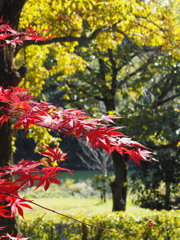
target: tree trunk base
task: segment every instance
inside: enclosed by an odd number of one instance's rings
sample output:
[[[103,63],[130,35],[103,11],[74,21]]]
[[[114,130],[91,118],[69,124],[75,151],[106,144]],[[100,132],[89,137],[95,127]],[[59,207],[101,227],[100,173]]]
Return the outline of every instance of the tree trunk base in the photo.
[[[112,153],[114,168],[115,175],[115,179],[110,185],[112,193],[113,204],[112,211],[125,211],[126,209],[127,188],[127,179],[128,161],[128,156],[122,156],[117,152],[116,151]]]

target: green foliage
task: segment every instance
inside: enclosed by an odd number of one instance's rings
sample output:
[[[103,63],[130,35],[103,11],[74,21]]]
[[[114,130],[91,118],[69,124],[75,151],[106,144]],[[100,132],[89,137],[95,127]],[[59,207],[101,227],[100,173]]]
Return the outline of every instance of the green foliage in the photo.
[[[62,182],[62,184],[60,185],[52,184],[50,189],[47,190],[49,191],[44,191],[43,187],[38,188],[36,191],[30,188],[26,189],[23,193],[30,198],[36,199],[39,198],[56,198],[61,197],[68,198],[66,197],[83,198],[89,198],[89,197],[93,198],[97,198],[98,193],[97,192],[92,186],[92,182],[90,179],[84,180],[85,181],[80,180],[77,182],[70,178],[60,182]]]
[[[163,209],[169,210],[170,209],[180,209],[179,199],[180,201],[179,180],[180,180],[179,175],[179,168],[180,164],[179,159],[179,148],[174,149],[165,149],[158,151],[158,155],[160,159],[158,163],[148,164],[149,163],[142,164],[142,168],[139,173],[135,172],[131,175],[131,182],[130,184],[131,192],[135,194],[134,203],[141,207],[160,210]]]
[[[102,201],[106,202],[106,194],[110,192],[110,185],[109,185],[112,180],[113,177],[108,175],[104,175],[103,174],[99,175],[95,175],[93,180],[94,188],[100,192],[101,200]]]
[[[133,202],[134,204],[143,208],[155,209],[159,210],[164,209],[179,209],[180,207],[179,202],[180,198],[179,193],[179,188],[178,184],[170,185],[170,191],[171,195],[169,196],[168,197],[168,205],[167,203],[167,199],[166,186],[164,182],[156,182],[157,188],[153,183],[155,181],[152,181],[152,184],[148,184],[148,180],[153,178],[154,174],[151,175],[152,178],[149,177],[143,180],[143,183],[141,179],[137,179],[132,185],[132,181],[131,183],[131,190],[134,194]]]
[[[68,227],[63,230],[63,234],[65,235],[65,239],[72,240],[77,240],[81,239],[86,240],[90,239],[97,240],[103,240],[114,239],[112,240],[121,239],[127,239],[146,240],[144,239],[152,240],[156,239],[161,240],[170,239],[174,240],[179,238],[178,235],[179,231],[180,223],[178,219],[178,212],[173,211],[171,212],[161,211],[163,212],[156,212],[152,211],[150,215],[147,215],[142,218],[122,213],[118,213],[100,214],[101,215],[83,217],[82,219],[78,219],[90,224],[104,228],[106,228],[116,232],[120,232],[121,233],[116,233],[90,227],[85,226],[78,223],[67,221]],[[150,219],[154,222],[152,227],[147,226]]]
[[[26,236],[30,236],[30,239],[40,239],[44,240],[48,239],[55,240],[59,239],[78,240],[111,240],[109,239],[118,240],[120,239],[125,240],[130,240],[134,239],[139,240],[152,240],[156,239],[161,240],[168,240],[166,239],[174,240],[179,239],[179,235],[180,221],[178,217],[179,211],[163,211],[159,212],[155,211],[151,211],[150,213],[146,214],[142,217],[120,212],[122,213],[113,212],[115,213],[107,213],[95,215],[88,215],[84,217],[76,216],[72,216],[79,220],[89,224],[103,228],[110,229],[112,232],[87,226],[67,219],[61,219],[59,223],[55,225],[59,233],[59,236],[55,231],[52,221],[45,222],[39,218],[34,221],[25,222],[21,222],[21,230]],[[152,219],[152,226],[149,225],[149,223]]]
[[[29,220],[28,222],[24,221],[22,221],[20,222],[20,226],[21,232],[22,232],[24,236],[29,237],[30,240],[50,240],[56,240],[60,239],[57,234],[55,227],[52,221],[43,221],[42,218],[38,218],[35,220]]]

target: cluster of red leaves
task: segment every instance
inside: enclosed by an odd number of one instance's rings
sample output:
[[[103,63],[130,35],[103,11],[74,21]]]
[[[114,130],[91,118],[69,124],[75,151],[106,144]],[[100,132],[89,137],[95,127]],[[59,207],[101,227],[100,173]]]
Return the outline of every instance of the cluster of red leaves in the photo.
[[[35,190],[41,186],[43,186],[46,191],[52,183],[60,183],[58,176],[61,171],[67,171],[71,173],[68,169],[66,169],[59,167],[50,167],[52,166],[44,167],[42,162],[26,160],[22,159],[18,164],[13,164],[6,166],[0,168],[0,184],[1,188],[0,193],[0,202],[4,204],[0,208],[0,215],[7,218],[15,217],[16,210],[20,216],[24,217],[22,208],[33,209],[25,202],[27,201],[19,196],[19,191],[24,189],[25,186],[28,185],[31,187],[36,186]],[[9,182],[9,178],[13,176],[16,175],[16,180],[10,181]]]
[[[3,236],[0,236],[0,239],[5,239],[3,238],[7,239],[8,236],[9,240],[26,240],[29,238],[25,238],[22,236],[18,235],[15,237],[12,236],[8,234],[7,234]],[[2,227],[1,227],[0,230],[4,228]]]
[[[27,131],[31,125],[35,125],[48,128],[54,131],[58,131],[69,135],[73,135],[79,138],[84,139],[87,143],[91,143],[92,147],[96,148],[100,147],[111,154],[115,150],[119,152],[121,155],[128,154],[130,159],[133,159],[136,163],[140,164],[140,160],[146,160],[148,161],[153,158],[149,150],[144,146],[135,141],[132,140],[118,131],[120,127],[112,127],[113,119],[119,118],[115,116],[104,116],[100,118],[90,118],[85,112],[75,109],[62,110],[44,101],[38,101],[28,94],[28,90],[17,87],[12,87],[4,90],[2,86],[0,89],[0,102],[4,103],[0,109],[1,114],[0,121],[0,125],[12,118],[15,120],[14,129],[24,128]],[[26,202],[26,200],[19,199],[18,191],[23,189],[27,184],[31,187],[36,185],[36,189],[42,185],[46,191],[48,189],[51,183],[60,183],[57,177],[61,170],[69,171],[70,170],[59,167],[44,167],[42,162],[22,160],[17,164],[13,164],[0,168],[0,183],[1,187],[0,198],[0,203],[9,203],[1,206],[0,209],[0,215],[4,217],[14,217],[16,210],[23,218],[23,212],[22,208],[32,209]],[[64,154],[57,148],[53,149],[45,145],[46,152],[40,152],[41,155],[49,158],[49,162],[58,161],[59,163],[62,158],[66,158],[66,154]],[[19,177],[11,183],[8,178],[16,174]]]
[[[154,224],[153,220],[151,219],[149,219],[148,222],[148,228],[152,228]]]
[[[62,110],[44,101],[38,101],[28,94],[27,90],[16,87],[12,87],[8,89],[3,89],[1,86],[0,91],[0,101],[6,104],[1,109],[1,113],[5,113],[0,117],[0,123],[7,121],[10,117],[16,120],[13,128],[18,129],[21,127],[28,130],[31,125],[35,125],[47,128],[52,130],[61,132],[67,135],[73,135],[79,138],[84,139],[87,143],[91,143],[91,146],[95,148],[101,148],[111,154],[114,150],[118,151],[121,155],[128,154],[130,159],[135,161],[136,163],[140,164],[140,160],[147,160],[152,159],[151,152],[144,146],[119,132],[120,127],[112,127],[113,119],[118,118],[117,116],[104,116],[100,118],[91,118],[83,111],[75,109]],[[62,153],[56,149],[52,151],[50,148],[46,147],[49,153],[42,153],[46,156],[50,157],[50,161],[62,158]]]
[[[67,171],[71,174],[71,171],[67,169],[62,168],[58,166],[56,167],[50,167],[52,166],[45,167],[42,162],[26,160],[22,159],[18,164],[10,164],[9,166],[5,166],[0,168],[0,204],[1,202],[0,211],[0,216],[7,218],[15,217],[16,211],[20,216],[24,217],[23,208],[31,210],[32,208],[27,202],[26,200],[19,195],[19,191],[22,190],[28,185],[31,187],[35,186],[35,190],[41,186],[43,186],[46,192],[49,187],[51,183],[60,183],[58,176],[61,171]],[[5,235],[0,237],[0,239],[7,238],[14,240],[23,240],[28,239],[21,236],[14,237],[8,234]],[[48,156],[48,153],[45,152],[41,155],[45,155],[51,158],[51,161],[55,161],[59,160],[56,155],[57,151],[57,147],[53,156]],[[12,181],[10,178],[16,175],[16,179]],[[54,150],[48,147],[48,149],[52,154]],[[0,227],[0,231],[4,229],[6,227]],[[60,155],[57,156],[61,157]]]
[[[15,28],[11,27],[8,21],[3,21],[2,17],[1,19],[0,17],[0,46],[3,46],[11,44],[14,46],[23,44],[23,42],[31,40],[37,41],[48,40],[46,39],[53,37],[51,36],[46,37],[42,36],[42,32],[46,30],[43,30],[39,33],[38,33],[33,29],[31,25],[28,26],[26,31],[24,32],[18,32]]]

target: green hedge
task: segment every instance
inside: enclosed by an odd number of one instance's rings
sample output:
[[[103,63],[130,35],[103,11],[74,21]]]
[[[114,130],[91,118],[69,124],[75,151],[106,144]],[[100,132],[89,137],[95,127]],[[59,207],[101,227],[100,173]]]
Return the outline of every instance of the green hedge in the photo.
[[[179,215],[180,211],[164,211],[158,212],[153,210],[151,213],[142,217],[140,216],[133,216],[132,214],[115,212],[111,213],[101,214],[91,216],[91,215],[83,217],[75,216],[75,218],[89,224],[100,227],[109,229],[114,232],[107,231],[87,226],[70,220],[64,219],[60,219],[59,225],[59,233],[55,233],[55,231],[51,222],[51,231],[48,230],[49,223],[46,224],[41,221],[32,229],[30,235],[28,235],[28,225],[32,224],[23,222],[23,232],[26,236],[30,236],[31,240],[41,239],[44,240],[48,239],[51,240],[59,239],[74,240],[117,240],[121,239],[150,240],[175,240],[180,239],[180,220]],[[50,233],[52,234],[46,237],[41,236],[41,238],[39,237],[42,232]],[[148,227],[148,222],[151,218],[154,223],[152,227]],[[36,235],[33,235],[33,231],[36,231]],[[118,231],[119,233],[114,233]],[[39,226],[42,224],[42,227]]]
[[[52,221],[45,221],[41,218],[39,217],[34,220],[30,220],[27,222],[22,220],[21,222],[20,220],[20,228],[21,232],[25,237],[29,237],[30,240],[58,240],[62,239],[58,235],[56,229]]]

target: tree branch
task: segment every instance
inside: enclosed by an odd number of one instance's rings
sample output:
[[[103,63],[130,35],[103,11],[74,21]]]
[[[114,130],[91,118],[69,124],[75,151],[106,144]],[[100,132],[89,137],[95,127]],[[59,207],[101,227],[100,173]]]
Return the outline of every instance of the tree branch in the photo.
[[[122,83],[120,84],[124,83],[130,78],[134,76],[139,72],[140,72],[146,68],[147,68],[148,65],[153,61],[155,56],[156,56],[156,54],[152,54],[147,61],[133,72],[129,74],[123,79],[118,83]]]
[[[22,200],[34,205],[43,209],[47,211],[49,211],[56,214],[67,218],[82,224],[88,226],[98,229],[104,230],[109,232],[122,234],[124,235],[128,234],[126,235],[136,235],[136,233],[127,233],[115,231],[113,230],[100,227],[90,224],[87,223],[70,216],[63,214],[49,208],[43,206],[39,204],[23,198],[18,196],[4,193],[0,193],[1,194],[7,195],[15,198],[18,199]]]
[[[175,98],[180,96],[180,93],[178,93],[170,97],[165,99],[165,100],[160,101],[156,103],[156,106],[160,106],[169,101],[173,100]]]
[[[94,39],[102,32],[106,32],[112,29],[118,23],[116,23],[110,26],[105,26],[97,29],[88,37],[82,36],[78,37],[68,36],[60,37],[56,37],[49,39],[48,39],[44,41],[38,41],[32,40],[24,42],[22,46],[17,46],[16,53],[22,48],[26,46],[33,45],[45,45],[55,43],[73,42],[79,42],[77,43],[82,44],[90,41]]]
[[[108,49],[109,58],[111,63],[112,75],[111,90],[112,94],[115,94],[116,92],[117,82],[117,78],[118,70],[116,64],[116,62],[114,58],[112,49]]]

